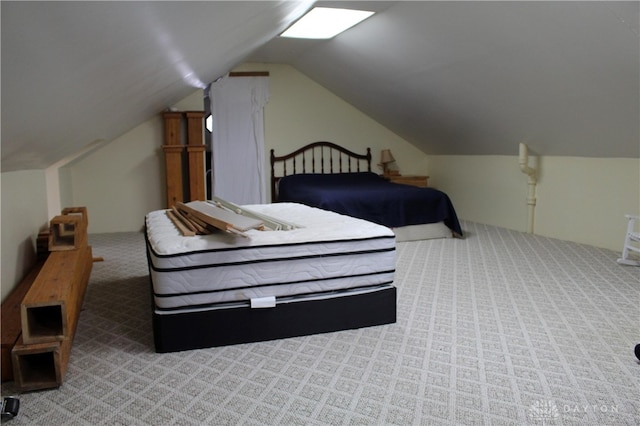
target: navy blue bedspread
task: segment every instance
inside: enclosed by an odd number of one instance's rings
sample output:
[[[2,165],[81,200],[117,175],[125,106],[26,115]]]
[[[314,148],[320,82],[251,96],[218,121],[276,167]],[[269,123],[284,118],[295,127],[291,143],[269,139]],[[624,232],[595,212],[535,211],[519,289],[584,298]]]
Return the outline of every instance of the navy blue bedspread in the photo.
[[[462,231],[454,208],[448,196],[444,192],[431,188],[423,188],[393,183],[372,172],[324,174],[297,174],[284,177],[279,180],[278,202],[296,202],[359,218],[390,227],[435,223],[442,221],[454,232],[462,237]]]

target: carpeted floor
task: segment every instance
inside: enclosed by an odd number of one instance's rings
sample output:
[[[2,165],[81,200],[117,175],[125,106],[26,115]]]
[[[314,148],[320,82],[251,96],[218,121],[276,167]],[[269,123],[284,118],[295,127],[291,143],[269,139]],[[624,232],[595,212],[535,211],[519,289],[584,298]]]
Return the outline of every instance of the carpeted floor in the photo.
[[[63,386],[57,389],[19,394],[10,382],[2,384],[2,396],[15,395],[21,399],[21,410],[12,425],[223,425],[228,424],[281,425],[640,425],[640,365],[632,350],[640,340],[640,269],[615,264],[620,253],[463,221],[467,238],[397,243],[398,323],[390,325],[267,342],[156,355],[153,348],[149,289],[143,234],[135,233],[90,235],[94,256],[102,256],[106,261],[95,263]]]

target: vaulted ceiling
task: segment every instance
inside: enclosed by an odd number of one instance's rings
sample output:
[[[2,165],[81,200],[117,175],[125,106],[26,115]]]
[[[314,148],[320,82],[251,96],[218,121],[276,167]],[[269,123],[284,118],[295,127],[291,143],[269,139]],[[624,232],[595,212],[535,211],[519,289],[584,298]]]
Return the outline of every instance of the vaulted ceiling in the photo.
[[[370,2],[364,1],[320,2],[316,4],[376,10],[375,16],[333,39],[320,41],[281,39],[277,35],[313,5],[311,1],[149,2],[1,2],[1,120],[2,171],[44,168],[98,141],[117,137],[245,61],[288,63],[428,154],[481,155],[516,155],[517,143],[526,141],[537,154],[597,157],[640,157],[640,2],[455,2]]]

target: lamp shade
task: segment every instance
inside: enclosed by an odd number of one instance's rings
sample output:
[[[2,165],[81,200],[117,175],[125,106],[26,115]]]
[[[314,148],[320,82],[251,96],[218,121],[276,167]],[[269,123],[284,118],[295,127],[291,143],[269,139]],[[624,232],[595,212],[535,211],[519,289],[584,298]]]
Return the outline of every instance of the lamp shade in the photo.
[[[381,163],[384,164],[390,163],[394,161],[396,161],[395,160],[390,150],[391,149],[385,149],[381,150]]]

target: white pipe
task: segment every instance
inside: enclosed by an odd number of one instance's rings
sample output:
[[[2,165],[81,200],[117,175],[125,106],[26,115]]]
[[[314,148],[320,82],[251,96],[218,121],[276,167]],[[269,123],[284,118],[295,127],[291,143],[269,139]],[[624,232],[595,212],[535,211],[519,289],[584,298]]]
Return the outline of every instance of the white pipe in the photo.
[[[534,214],[536,202],[535,193],[536,195],[536,185],[537,181],[536,176],[536,170],[528,166],[528,148],[526,144],[520,143],[519,146],[519,165],[522,172],[528,175],[528,192],[527,203],[529,211],[528,218],[528,233],[533,233],[534,229]]]

